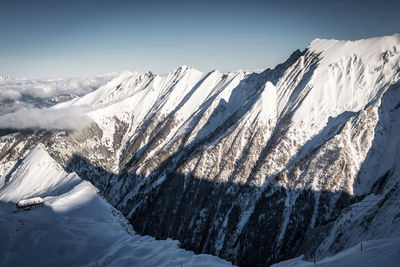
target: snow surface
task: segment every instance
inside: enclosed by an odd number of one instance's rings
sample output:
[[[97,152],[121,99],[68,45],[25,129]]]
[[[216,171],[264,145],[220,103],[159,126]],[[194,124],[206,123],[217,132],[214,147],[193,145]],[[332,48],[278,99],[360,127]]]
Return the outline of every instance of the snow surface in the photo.
[[[82,180],[75,174],[67,174],[39,145],[28,154],[6,182],[3,176],[0,194],[0,266],[232,266],[230,263],[211,255],[196,255],[192,252],[180,249],[178,241],[168,240],[157,240],[148,236],[140,236],[135,233],[126,219],[100,196],[97,189],[90,183]],[[14,203],[22,198],[31,196],[42,197],[45,205],[27,210],[17,210]]]
[[[274,267],[306,267],[310,266],[323,267],[396,267],[400,266],[400,238],[395,238],[391,239],[381,239],[362,242],[362,252],[361,249],[361,242],[353,247],[343,251],[335,255],[316,262],[316,265],[312,262],[303,260],[303,256],[293,259],[285,261],[272,265]]]

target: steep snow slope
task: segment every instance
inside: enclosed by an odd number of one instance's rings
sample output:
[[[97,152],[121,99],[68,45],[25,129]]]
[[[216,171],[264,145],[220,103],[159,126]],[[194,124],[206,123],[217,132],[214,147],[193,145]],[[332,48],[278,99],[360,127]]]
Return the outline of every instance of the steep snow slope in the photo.
[[[245,266],[270,264],[304,254],[308,260],[313,253],[320,259],[353,246],[364,240],[399,236],[399,170],[396,164],[400,159],[399,124],[400,34],[355,41],[314,40],[303,53],[296,50],[286,62],[257,74],[241,71],[224,74],[214,71],[206,74],[189,67],[184,66],[164,76],[126,72],[95,91],[82,97],[53,107],[55,109],[88,107],[93,124],[78,131],[38,131],[6,136],[0,143],[0,159],[5,173],[40,140],[52,156],[69,172],[75,172],[98,187],[110,203],[127,217],[137,232],[163,239],[170,237],[180,240],[183,247],[202,253],[211,253]]]
[[[98,193],[97,189],[88,182],[82,180],[75,174],[67,174],[40,146],[34,148],[23,160],[7,182],[3,183],[0,192],[0,235],[1,239],[0,248],[0,266],[30,266],[34,265],[47,266],[177,266],[232,266],[226,261],[207,255],[195,255],[178,247],[178,242],[170,240],[162,241],[157,241],[150,237],[136,235],[124,217],[107,203]],[[45,202],[45,206],[32,208],[28,210],[17,210],[15,206],[16,200],[31,196],[41,196]]]
[[[64,171],[61,166],[57,163],[42,149],[38,148],[34,148],[27,156],[16,165],[14,170],[6,175],[2,175],[0,183],[0,200],[4,202],[13,202],[15,203],[21,199],[25,199],[33,197],[45,197],[55,195],[61,195],[69,191],[81,182],[80,178],[74,173],[69,174]]]

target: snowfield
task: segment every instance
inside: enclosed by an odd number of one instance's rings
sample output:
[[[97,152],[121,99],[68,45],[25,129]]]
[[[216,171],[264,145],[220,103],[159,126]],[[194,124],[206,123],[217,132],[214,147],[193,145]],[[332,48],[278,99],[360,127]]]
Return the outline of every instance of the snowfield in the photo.
[[[90,183],[82,180],[75,174],[67,174],[41,147],[36,147],[29,153],[6,183],[2,181],[0,193],[0,266],[174,266],[232,266],[230,263],[211,255],[196,255],[192,252],[180,249],[178,241],[168,240],[157,240],[148,236],[140,236],[135,233],[126,219],[100,196],[97,189]],[[46,205],[25,210],[16,210],[15,201],[24,197],[33,195],[42,197]]]
[[[393,238],[391,239],[381,239],[362,242],[362,252],[361,249],[361,243],[353,247],[339,253],[335,255],[316,262],[316,263],[308,261],[303,261],[303,256],[276,264],[272,265],[272,267],[313,267],[311,266],[320,267],[398,267],[400,264],[400,238]]]

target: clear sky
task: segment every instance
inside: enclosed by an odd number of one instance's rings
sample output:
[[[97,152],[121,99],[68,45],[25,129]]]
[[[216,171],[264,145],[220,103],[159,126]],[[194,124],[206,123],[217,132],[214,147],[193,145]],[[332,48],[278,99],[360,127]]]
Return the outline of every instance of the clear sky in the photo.
[[[80,0],[0,0],[0,74],[28,78],[94,75],[123,70],[152,71],[156,73],[166,73],[182,65],[188,65],[205,72],[215,69],[226,71],[238,69],[261,69],[274,66],[283,61],[297,48],[303,50],[314,38],[355,39],[384,35],[400,32],[400,0],[339,0],[335,1],[319,0],[221,1],[198,0],[194,1],[174,1]]]

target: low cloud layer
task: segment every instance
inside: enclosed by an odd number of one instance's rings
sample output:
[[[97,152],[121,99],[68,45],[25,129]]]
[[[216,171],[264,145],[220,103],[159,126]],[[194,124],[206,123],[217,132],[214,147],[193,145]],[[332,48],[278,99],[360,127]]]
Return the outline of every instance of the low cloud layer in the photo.
[[[0,128],[26,129],[29,128],[54,129],[78,129],[86,126],[90,124],[91,120],[86,114],[88,110],[84,108],[78,108],[70,107],[72,108],[56,109],[49,108],[39,109],[21,109],[16,112],[10,113],[0,116]]]
[[[85,107],[51,108],[55,104],[67,101],[76,96],[84,95],[100,87],[118,75],[118,73],[111,74],[95,77],[65,78],[61,79],[38,79],[34,80],[16,79],[17,80],[3,79],[0,83],[0,129],[12,128],[17,129],[37,128],[46,129],[78,129],[87,126],[92,121],[86,114],[90,109]]]
[[[96,89],[104,84],[116,76],[116,74],[109,74],[106,75],[95,77],[66,78],[62,79],[56,79],[16,80],[0,81],[0,102],[5,101],[15,101],[19,100],[25,96],[30,96],[34,98],[47,98],[63,94],[83,95]]]

